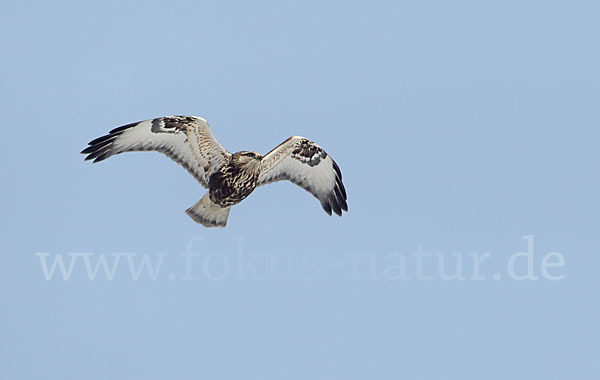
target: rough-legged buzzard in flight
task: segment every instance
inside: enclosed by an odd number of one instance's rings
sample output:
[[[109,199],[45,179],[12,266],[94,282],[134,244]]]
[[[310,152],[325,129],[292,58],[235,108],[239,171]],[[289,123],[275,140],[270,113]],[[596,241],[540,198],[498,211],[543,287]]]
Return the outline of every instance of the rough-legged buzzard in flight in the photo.
[[[324,210],[330,215],[334,212],[340,216],[348,210],[346,191],[342,182],[342,174],[337,164],[321,147],[306,138],[297,136],[291,137],[264,156],[252,151],[243,151],[231,154],[218,143],[205,120],[199,117],[187,116],[170,116],[129,124],[112,130],[106,135],[93,140],[81,153],[87,155],[86,160],[101,161],[113,155],[130,151],[157,151],[163,153],[184,167],[201,185],[209,190],[201,200],[185,211],[193,220],[207,227],[225,227],[231,207],[246,198],[256,187],[283,180],[289,180],[314,195],[321,203]]]

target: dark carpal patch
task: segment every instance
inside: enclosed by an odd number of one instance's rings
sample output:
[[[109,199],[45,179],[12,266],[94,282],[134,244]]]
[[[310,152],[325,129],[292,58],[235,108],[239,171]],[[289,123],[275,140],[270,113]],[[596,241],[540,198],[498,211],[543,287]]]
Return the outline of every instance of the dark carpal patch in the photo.
[[[327,153],[320,147],[307,139],[302,139],[299,143],[291,153],[291,157],[303,163],[307,164],[312,167],[318,165],[321,161],[327,157]]]
[[[151,127],[151,131],[154,133],[176,133],[180,131],[186,131],[188,126],[195,123],[195,119],[193,117],[185,116],[173,116],[171,117],[165,117],[159,118],[152,120]]]
[[[156,133],[163,133],[162,128],[164,124],[164,118],[156,118],[158,119],[153,119],[151,123],[151,132]]]

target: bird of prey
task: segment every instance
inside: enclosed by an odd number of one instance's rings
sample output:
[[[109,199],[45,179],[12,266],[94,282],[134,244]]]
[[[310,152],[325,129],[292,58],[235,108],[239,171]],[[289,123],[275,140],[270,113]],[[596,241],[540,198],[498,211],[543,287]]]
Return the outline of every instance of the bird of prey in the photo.
[[[212,133],[205,119],[193,116],[169,116],[133,123],[113,129],[106,135],[93,140],[88,145],[81,153],[87,155],[86,160],[101,161],[116,154],[132,151],[157,151],[163,153],[186,169],[208,192],[195,204],[185,211],[193,220],[207,227],[225,227],[231,207],[239,203],[251,194],[256,187],[283,180],[288,180],[308,191],[320,201],[324,210],[330,215],[334,212],[339,216],[348,209],[346,191],[343,184],[341,171],[336,163],[320,146],[304,137],[292,136],[264,156],[252,151],[242,151],[231,154],[219,144]]]

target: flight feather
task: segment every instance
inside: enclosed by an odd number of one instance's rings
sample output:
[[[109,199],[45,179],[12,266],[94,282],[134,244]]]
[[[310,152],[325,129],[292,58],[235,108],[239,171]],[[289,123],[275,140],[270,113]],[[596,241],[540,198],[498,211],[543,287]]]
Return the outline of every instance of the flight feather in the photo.
[[[342,174],[337,164],[320,146],[304,137],[296,136],[289,138],[262,158],[257,186],[263,185],[283,180],[288,180],[308,191],[320,201],[323,208],[329,215],[333,212],[341,216],[343,211],[348,211],[346,190],[342,181]]]

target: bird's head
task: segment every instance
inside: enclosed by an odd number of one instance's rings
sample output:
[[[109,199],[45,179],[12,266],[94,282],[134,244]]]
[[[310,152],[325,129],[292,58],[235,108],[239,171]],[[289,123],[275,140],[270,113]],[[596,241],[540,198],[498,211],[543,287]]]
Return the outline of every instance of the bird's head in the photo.
[[[232,156],[233,162],[237,165],[242,167],[246,167],[256,169],[260,164],[262,157],[259,153],[248,151],[242,151],[233,154]]]

